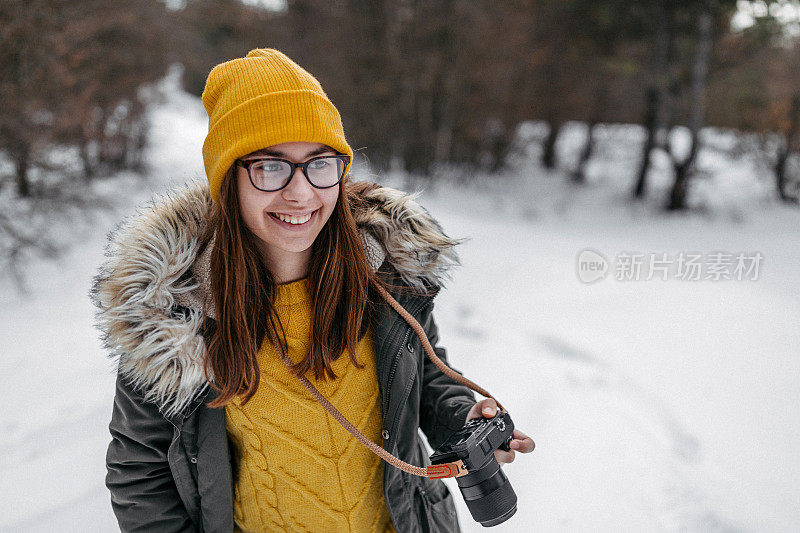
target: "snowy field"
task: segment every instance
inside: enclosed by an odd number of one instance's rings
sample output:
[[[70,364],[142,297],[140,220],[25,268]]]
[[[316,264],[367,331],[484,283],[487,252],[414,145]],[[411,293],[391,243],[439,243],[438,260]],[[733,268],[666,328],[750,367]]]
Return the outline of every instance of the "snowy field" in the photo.
[[[519,428],[535,438],[537,449],[504,468],[520,498],[517,515],[494,531],[642,531],[738,531],[783,532],[800,530],[800,415],[794,402],[800,400],[800,272],[800,212],[772,201],[769,178],[758,179],[748,162],[705,156],[700,163],[713,172],[692,191],[693,214],[668,214],[656,208],[669,181],[665,172],[655,172],[646,204],[631,206],[625,197],[631,185],[640,133],[636,128],[608,126],[601,149],[604,163],[591,166],[588,186],[570,187],[562,175],[550,175],[519,158],[505,177],[477,177],[469,186],[445,180],[427,188],[418,200],[436,216],[451,236],[469,238],[460,248],[462,264],[435,303],[443,346],[447,347],[453,364],[504,402]],[[119,212],[100,216],[89,235],[76,236],[72,251],[57,261],[40,261],[27,268],[30,292],[22,296],[4,281],[0,295],[0,370],[5,381],[0,393],[0,532],[76,532],[117,530],[104,480],[115,370],[100,346],[87,293],[103,252],[106,232],[153,193],[203,174],[200,150],[207,121],[200,101],[166,85],[167,100],[152,110],[154,125],[149,160],[154,170],[146,181],[121,177],[98,184],[98,192],[115,197]],[[717,253],[761,253],[757,279],[690,281],[674,277],[621,281],[613,268],[618,254]],[[606,278],[586,284],[578,276],[578,254],[585,249],[595,250],[610,263]],[[447,480],[455,494],[464,531],[485,531],[470,517],[454,481]],[[567,158],[575,151],[582,133],[578,127],[558,147]],[[378,180],[401,189],[410,186],[405,176],[387,175]]]

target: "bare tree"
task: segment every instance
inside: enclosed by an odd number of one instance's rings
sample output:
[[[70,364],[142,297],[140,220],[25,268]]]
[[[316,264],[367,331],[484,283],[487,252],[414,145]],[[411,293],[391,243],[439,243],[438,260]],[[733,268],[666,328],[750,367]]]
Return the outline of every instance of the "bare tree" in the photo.
[[[800,203],[800,198],[788,192],[789,178],[787,174],[787,162],[793,150],[797,151],[800,150],[800,94],[796,94],[792,101],[789,120],[789,127],[785,138],[785,142],[779,147],[774,168],[776,179],[776,186],[779,198],[784,202],[796,204]]]
[[[689,122],[690,146],[688,155],[679,161],[668,139],[666,147],[674,168],[674,182],[667,207],[671,211],[685,208],[686,204],[687,187],[690,176],[690,169],[695,162],[699,147],[699,131],[704,124],[705,116],[705,93],[708,74],[708,65],[712,42],[712,27],[715,11],[717,7],[715,0],[704,0],[697,21],[697,46],[693,63],[691,94],[691,117]]]
[[[154,0],[131,3],[120,0],[86,0],[80,3],[61,0],[4,0],[0,6],[0,97],[7,105],[0,107],[0,152],[13,162],[13,175],[0,176],[0,254],[5,262],[3,271],[21,279],[25,261],[37,255],[52,256],[63,249],[68,239],[57,233],[66,227],[77,228],[108,203],[95,195],[80,176],[90,179],[101,171],[106,174],[121,168],[141,167],[145,133],[144,106],[137,96],[142,85],[163,77],[167,65],[164,42],[167,26],[164,3]],[[64,157],[54,157],[76,148],[83,168]],[[13,180],[14,188],[3,186]]]

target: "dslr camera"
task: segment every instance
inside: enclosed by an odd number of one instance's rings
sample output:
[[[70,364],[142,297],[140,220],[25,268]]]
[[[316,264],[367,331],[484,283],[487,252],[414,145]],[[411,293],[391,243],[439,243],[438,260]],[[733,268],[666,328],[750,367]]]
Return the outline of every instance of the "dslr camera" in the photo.
[[[469,420],[461,429],[451,435],[430,457],[431,465],[462,461],[468,473],[455,478],[466,504],[474,520],[486,527],[498,525],[513,516],[517,509],[517,497],[509,481],[494,456],[494,451],[499,448],[508,451],[513,436],[514,426],[509,414],[498,409],[495,416],[491,418],[481,417]]]

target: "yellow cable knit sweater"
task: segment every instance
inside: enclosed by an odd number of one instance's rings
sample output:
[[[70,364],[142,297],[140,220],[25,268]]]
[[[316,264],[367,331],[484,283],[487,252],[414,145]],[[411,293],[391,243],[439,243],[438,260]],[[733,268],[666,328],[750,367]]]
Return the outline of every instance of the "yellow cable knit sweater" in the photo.
[[[234,495],[235,531],[394,532],[382,492],[382,461],[360,443],[327,413],[285,366],[267,340],[258,354],[261,376],[259,390],[243,408],[238,398],[226,405],[226,428],[239,449],[240,468]],[[358,345],[357,360],[367,365],[361,369],[354,367],[346,351],[332,364],[337,380],[316,381],[310,371],[307,376],[322,394],[363,433],[375,442],[381,442],[381,412],[371,328]],[[276,309],[286,332],[290,359],[297,363],[309,350],[311,311],[307,279],[277,286]]]

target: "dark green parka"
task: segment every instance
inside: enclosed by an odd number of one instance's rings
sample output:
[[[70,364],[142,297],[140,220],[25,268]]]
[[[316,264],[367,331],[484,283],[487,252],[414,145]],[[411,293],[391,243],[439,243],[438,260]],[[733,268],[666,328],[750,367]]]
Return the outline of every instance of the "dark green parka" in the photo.
[[[201,305],[209,291],[208,266],[210,246],[204,246],[200,238],[211,202],[205,184],[198,182],[173,190],[121,225],[109,238],[108,257],[95,281],[91,295],[98,309],[96,321],[111,355],[118,358],[117,384],[110,430],[112,439],[108,448],[106,484],[122,531],[170,532],[174,531],[231,532],[233,528],[233,490],[237,467],[235,454],[225,428],[225,410],[206,407],[215,395],[203,375],[204,335],[214,315]],[[426,357],[420,342],[406,322],[384,302],[372,323],[383,424],[383,447],[404,461],[421,466],[430,462],[417,429],[421,429],[433,450],[464,423],[467,413],[476,400],[472,392],[441,373]],[[346,189],[371,267],[381,275],[400,276],[402,284],[422,290],[422,296],[401,292],[392,294],[423,326],[438,356],[446,361],[446,351],[437,345],[438,335],[432,312],[433,300],[451,266],[458,262],[452,247],[457,243],[445,235],[436,221],[408,195],[393,189],[351,182]],[[401,532],[459,532],[452,495],[444,483],[410,475],[384,462],[383,480],[385,501],[396,529]]]

